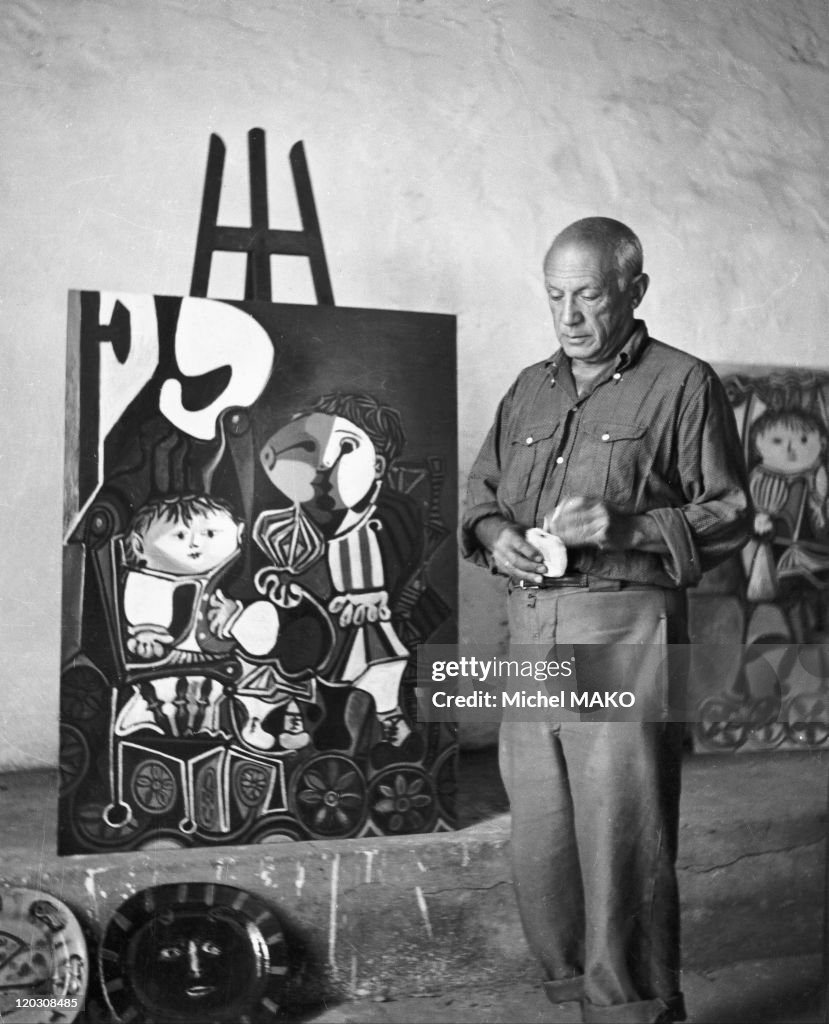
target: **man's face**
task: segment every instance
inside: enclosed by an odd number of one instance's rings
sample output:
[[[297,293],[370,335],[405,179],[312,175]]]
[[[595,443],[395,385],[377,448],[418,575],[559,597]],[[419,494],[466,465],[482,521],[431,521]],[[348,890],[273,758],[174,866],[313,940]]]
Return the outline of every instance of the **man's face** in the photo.
[[[316,412],[293,420],[274,434],[264,446],[260,458],[269,478],[278,489],[294,502],[325,511],[341,511],[355,507],[369,494],[375,482],[383,473],[384,463],[367,434],[347,418]]]
[[[175,916],[173,923],[145,927],[136,938],[133,957],[140,970],[135,979],[142,1002],[159,1012],[161,1007],[190,1020],[227,1010],[252,982],[250,942],[243,928],[238,923],[187,913]]]
[[[771,425],[761,434],[757,436],[755,443],[763,465],[771,469],[787,474],[794,474],[813,467],[821,457],[823,446],[821,437],[817,430],[807,426],[787,425],[780,423]]]
[[[228,513],[222,510],[194,514],[188,525],[182,521],[156,520],[149,527],[139,541],[147,568],[180,576],[204,574],[225,563],[239,548],[241,528]]]
[[[641,299],[648,280],[642,275],[620,290],[618,273],[611,252],[593,243],[570,241],[554,247],[545,263],[545,283],[557,337],[566,355],[575,360],[590,363],[600,363],[613,357],[622,347],[632,331],[634,305]]]

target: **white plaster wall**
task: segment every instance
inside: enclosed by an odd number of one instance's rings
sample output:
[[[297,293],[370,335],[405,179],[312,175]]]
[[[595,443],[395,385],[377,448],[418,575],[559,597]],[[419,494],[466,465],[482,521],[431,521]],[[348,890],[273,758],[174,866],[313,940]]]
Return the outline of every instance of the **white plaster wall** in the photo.
[[[0,610],[0,767],[54,764],[57,750],[63,363],[66,292],[70,287],[181,294],[188,290],[209,132],[219,132],[229,147],[221,220],[244,224],[247,209],[246,130],[257,125],[267,129],[273,225],[298,228],[287,161],[288,146],[304,138],[338,304],[457,313],[459,320],[461,467],[467,470],[500,396],[519,367],[544,355],[553,344],[538,268],[551,235],[572,219],[597,212],[628,221],[642,236],[653,284],[643,310],[653,333],[711,360],[825,364],[826,289],[827,5],[822,0],[159,0],[6,0],[0,7],[0,313],[3,586]],[[464,569],[463,635],[472,640],[502,631],[499,589],[480,572]],[[279,261],[279,301],[314,301],[304,263]],[[243,268],[239,258],[223,257],[210,294],[241,296]]]

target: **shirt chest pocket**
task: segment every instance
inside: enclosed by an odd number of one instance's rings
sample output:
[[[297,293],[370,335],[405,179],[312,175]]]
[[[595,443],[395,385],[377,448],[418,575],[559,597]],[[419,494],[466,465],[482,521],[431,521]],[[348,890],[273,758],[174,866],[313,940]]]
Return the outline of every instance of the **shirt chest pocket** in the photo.
[[[549,422],[521,425],[513,429],[508,442],[506,453],[506,463],[503,470],[501,485],[503,497],[510,503],[515,503],[529,497],[536,499],[543,485],[555,444],[558,424]]]
[[[603,421],[587,421],[582,424],[583,437],[579,455],[590,468],[590,474],[596,489],[594,493],[616,503],[629,503],[640,488],[640,478],[649,462],[646,441],[647,425],[640,423]]]

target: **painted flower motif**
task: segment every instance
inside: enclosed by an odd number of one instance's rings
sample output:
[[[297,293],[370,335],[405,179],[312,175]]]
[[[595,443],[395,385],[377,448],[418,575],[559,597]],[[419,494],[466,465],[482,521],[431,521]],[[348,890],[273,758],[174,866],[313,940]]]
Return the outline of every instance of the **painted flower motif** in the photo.
[[[373,806],[374,813],[383,817],[386,828],[392,833],[415,832],[423,829],[429,819],[432,803],[432,794],[426,790],[427,777],[410,770],[398,770],[386,776],[387,781],[378,782],[375,792],[377,798]]]
[[[237,797],[245,807],[254,807],[259,803],[266,791],[270,780],[270,774],[263,767],[250,763],[243,763],[238,765],[234,774],[234,785]]]
[[[358,826],[365,807],[365,786],[360,772],[350,759],[336,755],[327,755],[310,763],[302,773],[296,793],[299,816],[314,833],[324,836],[345,836]]]
[[[145,810],[152,813],[161,813],[169,809],[175,800],[176,792],[176,782],[170,770],[159,761],[147,760],[140,765],[135,774],[132,785],[134,796],[139,805]]]

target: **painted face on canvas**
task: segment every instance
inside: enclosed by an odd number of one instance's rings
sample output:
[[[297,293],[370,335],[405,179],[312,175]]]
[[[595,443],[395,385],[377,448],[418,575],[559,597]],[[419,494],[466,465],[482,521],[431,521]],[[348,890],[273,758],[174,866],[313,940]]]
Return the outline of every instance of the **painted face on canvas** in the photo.
[[[147,526],[143,534],[134,538],[133,542],[147,568],[179,576],[198,575],[211,571],[227,562],[239,549],[242,528],[225,509],[194,512],[186,523],[183,517],[156,519]]]
[[[270,481],[293,502],[321,511],[336,512],[355,508],[370,494],[385,468],[385,463],[365,431],[346,418],[326,413],[314,412],[293,420],[274,434],[262,449],[261,460]]]
[[[794,420],[788,422],[782,419],[778,422],[771,424],[755,437],[755,444],[763,465],[768,468],[786,474],[793,474],[802,472],[815,466],[823,455],[823,442],[820,432],[814,427],[807,423]]]

